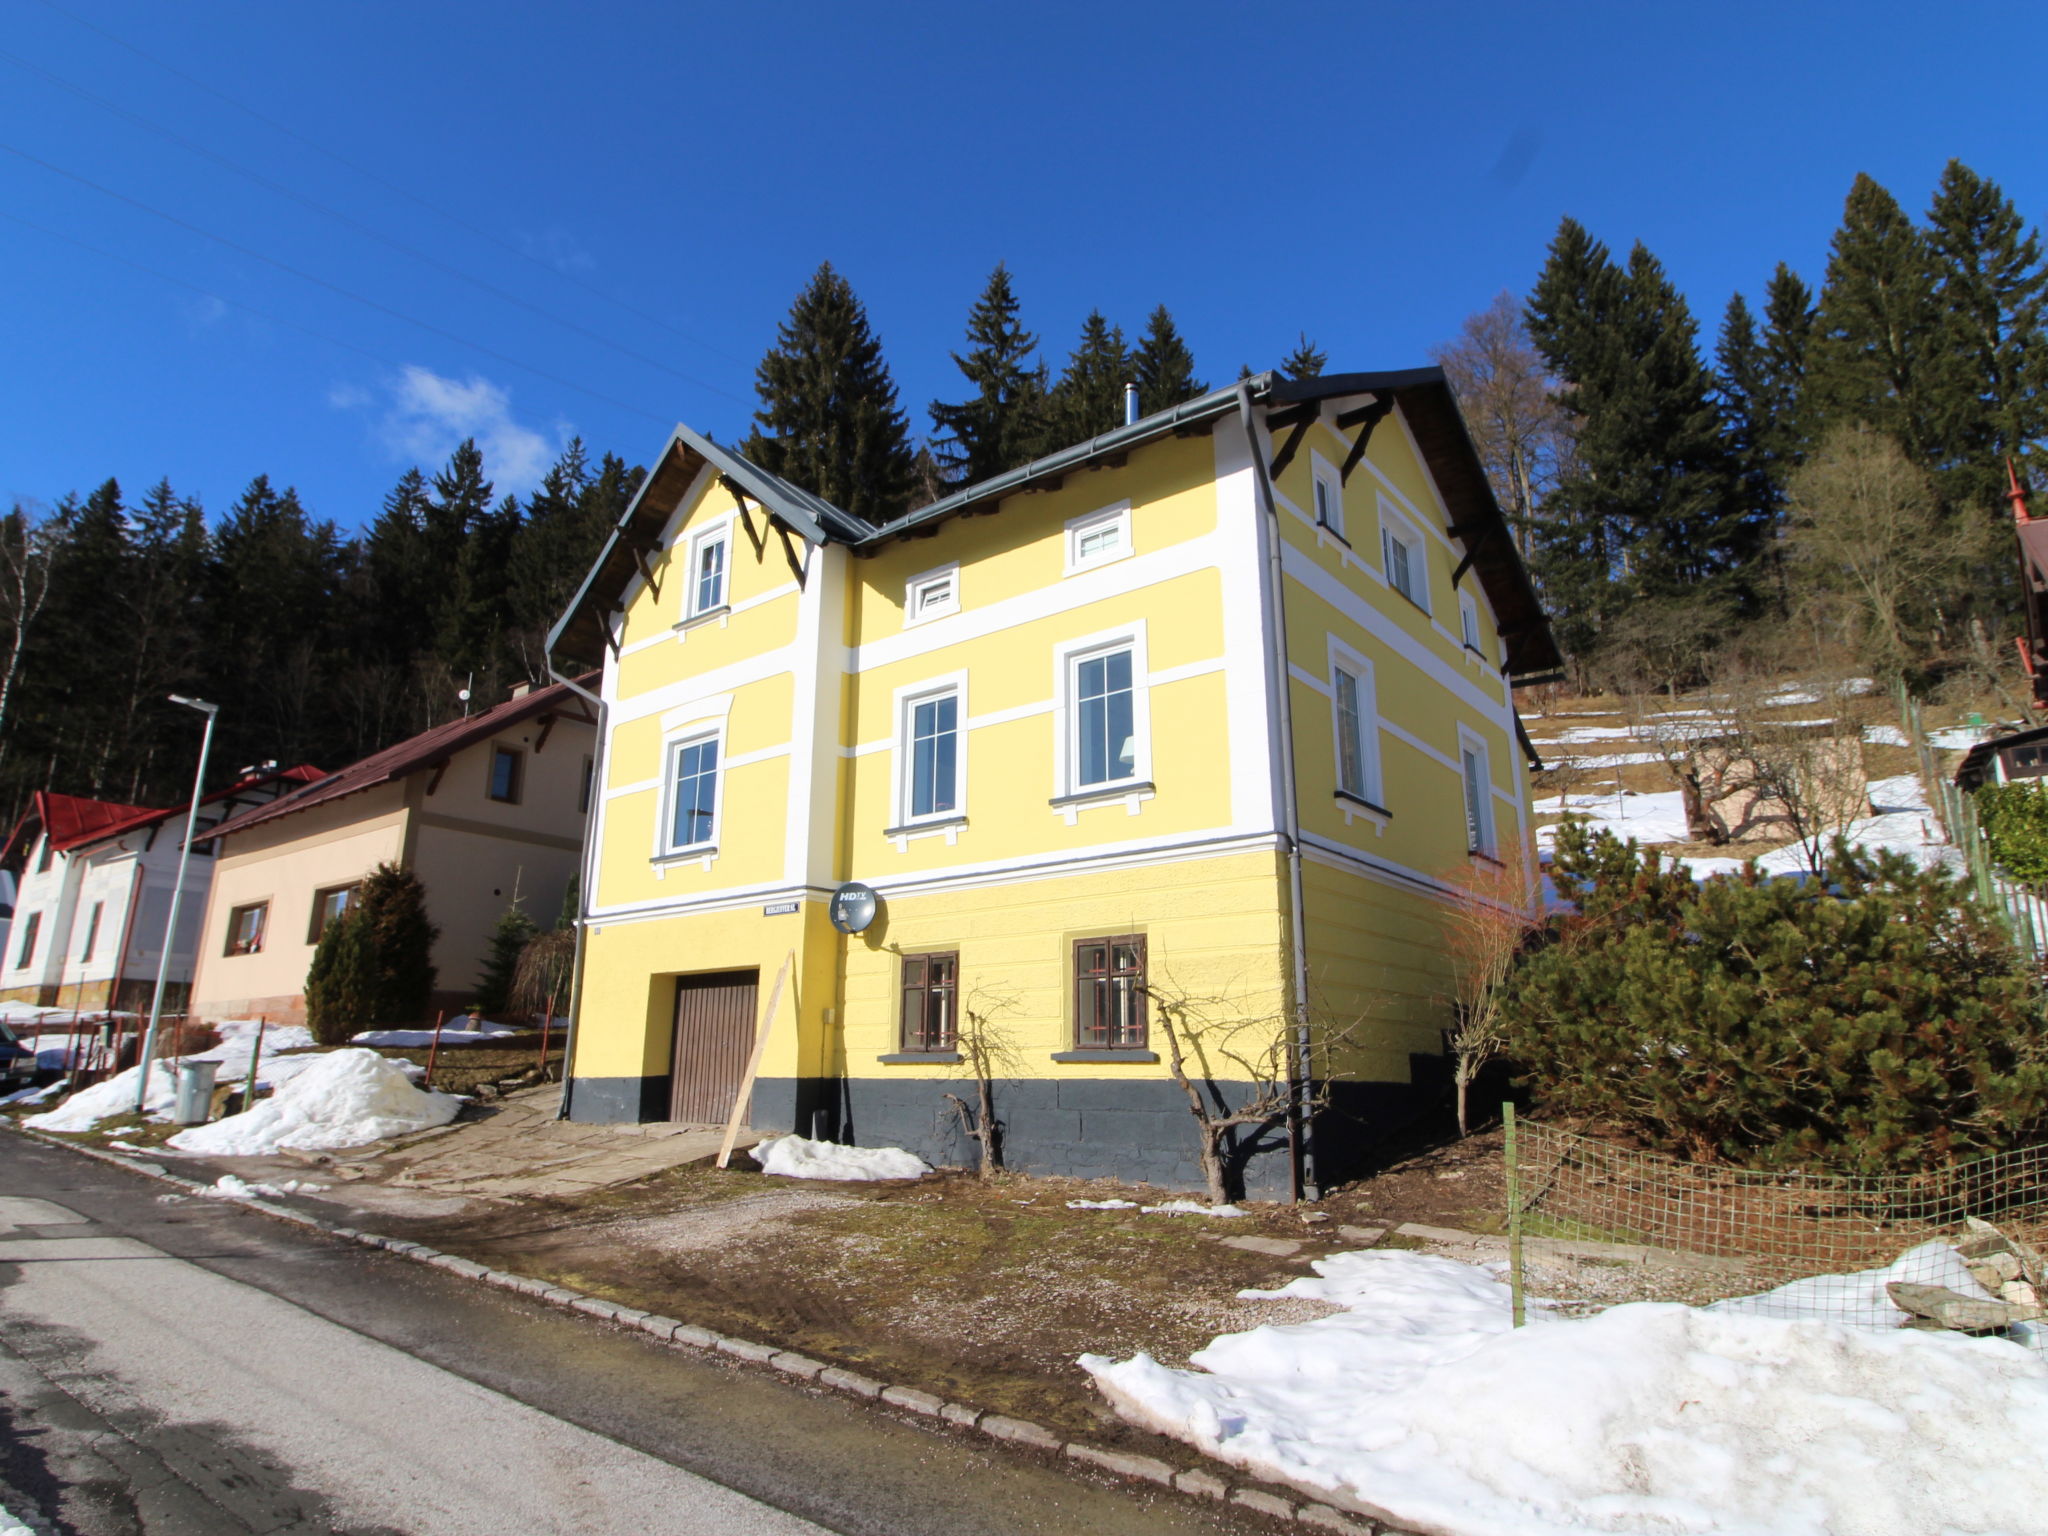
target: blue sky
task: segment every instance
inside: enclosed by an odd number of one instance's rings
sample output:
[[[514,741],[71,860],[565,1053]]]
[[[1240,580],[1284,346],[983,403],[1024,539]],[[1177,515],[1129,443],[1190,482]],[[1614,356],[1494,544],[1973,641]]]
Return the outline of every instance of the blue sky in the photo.
[[[754,366],[809,273],[829,258],[867,302],[913,422],[960,384],[947,356],[992,265],[1005,260],[1056,368],[1091,305],[1135,334],[1153,304],[1169,304],[1212,384],[1276,361],[1305,329],[1342,369],[1413,366],[1502,288],[1526,292],[1560,216],[1570,212],[1620,251],[1640,238],[1667,263],[1710,334],[1731,291],[1757,292],[1780,258],[1816,281],[1850,179],[1868,170],[1918,213],[1950,155],[2000,182],[2033,222],[2048,214],[2048,181],[2029,66],[2048,38],[2041,7],[1858,5],[800,5],[387,3],[305,6],[117,0],[0,0],[0,499],[48,502],[114,474],[135,494],[162,475],[218,513],[258,471],[295,485],[316,514],[357,526],[409,462],[433,468],[464,434],[479,436],[501,489],[524,490],[570,433],[644,463],[675,419],[732,439],[746,430]]]

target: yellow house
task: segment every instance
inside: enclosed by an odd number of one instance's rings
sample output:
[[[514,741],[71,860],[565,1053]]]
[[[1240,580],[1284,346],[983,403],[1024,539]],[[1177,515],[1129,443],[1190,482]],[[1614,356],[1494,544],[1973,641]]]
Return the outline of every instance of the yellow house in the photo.
[[[1509,682],[1556,666],[1548,626],[1439,370],[1285,379],[1268,373],[1130,424],[874,528],[679,426],[550,641],[559,656],[602,659],[599,785],[587,857],[585,945],[568,1110],[575,1120],[722,1119],[732,1106],[777,976],[790,967],[747,1112],[753,1126],[912,1149],[939,1163],[972,1162],[959,1111],[987,1076],[1007,1167],[1197,1185],[1197,1126],[1170,1068],[1172,1026],[1203,1092],[1232,1104],[1258,1094],[1267,1055],[1329,1105],[1302,1125],[1283,1115],[1242,1135],[1234,1159],[1253,1193],[1312,1188],[1340,1177],[1439,1080],[1448,1012],[1444,897],[1474,869],[1529,869],[1525,750]],[[833,895],[850,882],[875,894],[869,922],[836,925]]]

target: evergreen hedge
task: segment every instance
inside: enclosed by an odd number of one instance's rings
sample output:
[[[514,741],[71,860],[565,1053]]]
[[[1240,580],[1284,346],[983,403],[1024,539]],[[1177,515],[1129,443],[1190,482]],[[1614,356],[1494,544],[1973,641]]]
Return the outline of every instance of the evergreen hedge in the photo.
[[[414,874],[387,863],[378,865],[364,881],[357,901],[338,919],[328,924],[315,950],[306,981],[307,1025],[320,1045],[344,1045],[355,1033],[378,1024],[408,1024],[422,1021],[429,1010],[436,973],[430,954],[439,930],[427,919],[424,888]]]
[[[1963,1160],[2048,1135],[2048,1059],[2040,996],[1995,920],[1977,905],[1960,879],[1836,842],[1827,882],[1766,878],[1754,868],[1696,884],[1681,865],[1569,823],[1559,833],[1552,875],[1575,909],[1552,916],[1505,986],[1510,1048],[1541,1111],[1698,1161],[1865,1172],[1901,1172]]]
[[[2048,886],[2048,792],[2039,781],[1984,786],[1975,793],[1974,802],[1995,861],[2015,879],[2035,888]]]

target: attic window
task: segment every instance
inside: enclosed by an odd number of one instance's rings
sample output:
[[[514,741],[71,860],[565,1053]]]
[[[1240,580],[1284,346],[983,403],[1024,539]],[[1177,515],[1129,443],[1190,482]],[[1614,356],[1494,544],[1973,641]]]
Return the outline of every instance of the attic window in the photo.
[[[904,625],[908,627],[959,612],[959,569],[956,563],[911,578],[906,586]]]
[[[523,753],[515,748],[497,745],[492,750],[488,795],[491,800],[508,804],[519,804],[523,772]]]
[[[1133,553],[1130,518],[1130,504],[1126,502],[1067,522],[1066,574],[1070,575],[1125,558]]]
[[[731,537],[731,523],[724,523],[696,535],[690,546],[690,579],[686,597],[686,618],[692,618],[728,607],[728,572]]]

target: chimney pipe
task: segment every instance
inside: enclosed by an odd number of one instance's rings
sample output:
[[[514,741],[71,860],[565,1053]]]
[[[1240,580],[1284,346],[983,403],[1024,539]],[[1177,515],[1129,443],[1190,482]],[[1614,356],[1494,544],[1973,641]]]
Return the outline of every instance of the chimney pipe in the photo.
[[[1125,386],[1124,407],[1124,425],[1130,425],[1138,422],[1140,413],[1138,385],[1134,382],[1127,382]]]

